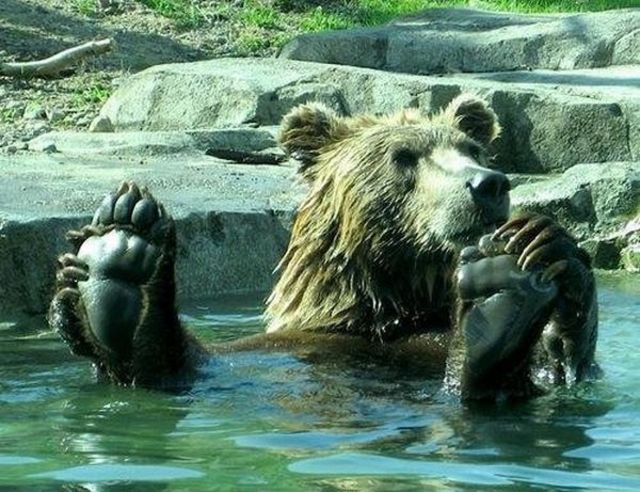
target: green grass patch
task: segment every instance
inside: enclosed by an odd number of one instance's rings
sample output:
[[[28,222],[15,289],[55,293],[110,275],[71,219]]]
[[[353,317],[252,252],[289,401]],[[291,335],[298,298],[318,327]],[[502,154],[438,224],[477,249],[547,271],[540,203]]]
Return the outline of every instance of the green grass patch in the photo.
[[[576,12],[599,11],[615,9],[636,7],[640,6],[639,0],[532,0],[528,1],[522,0],[471,0],[466,3],[477,8],[483,8],[495,10],[519,12],[523,13],[566,12]]]
[[[77,108],[82,108],[89,105],[100,104],[104,103],[110,95],[111,91],[106,86],[99,82],[95,82],[72,96],[72,105]]]
[[[96,0],[72,0],[71,4],[73,9],[77,12],[82,15],[86,15],[87,16],[95,14],[97,11],[97,5]]]
[[[19,118],[22,112],[21,108],[2,108],[0,111],[0,123],[12,123]]]
[[[326,30],[336,30],[349,28],[358,25],[357,21],[346,14],[330,12],[320,6],[318,6],[302,19],[299,26],[302,31],[310,32],[314,32]]]
[[[248,26],[252,26],[265,29],[281,29],[280,22],[281,22],[280,13],[267,5],[262,5],[258,4],[245,9],[240,13],[240,17],[244,24]]]
[[[223,22],[232,27],[231,37],[239,55],[267,55],[296,35],[302,33],[380,25],[401,17],[413,14],[429,8],[462,7],[525,13],[597,11],[638,6],[640,0],[246,0],[239,2],[232,0],[203,1],[199,0],[137,0],[162,16],[172,19],[179,28],[193,29],[217,22]],[[72,0],[80,12],[95,7],[95,0]]]
[[[240,55],[244,56],[257,55],[262,54],[267,50],[271,51],[275,48],[280,48],[292,38],[292,35],[284,33],[272,33],[245,31],[242,31],[236,39],[236,45]]]
[[[199,8],[197,0],[138,0],[139,3],[145,5],[159,14],[172,20],[180,27],[186,29],[194,28],[200,26],[206,19],[202,9]]]

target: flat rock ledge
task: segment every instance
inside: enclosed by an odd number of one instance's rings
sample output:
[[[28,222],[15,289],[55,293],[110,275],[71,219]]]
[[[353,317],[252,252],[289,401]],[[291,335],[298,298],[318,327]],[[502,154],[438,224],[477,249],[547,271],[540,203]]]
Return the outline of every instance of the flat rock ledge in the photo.
[[[390,73],[368,69],[275,59],[218,59],[201,62],[156,66],[132,76],[106,103],[101,112],[101,118],[108,118],[116,132],[147,131],[156,132],[273,126],[278,125],[283,115],[296,105],[310,101],[321,101],[345,116],[366,112],[386,113],[413,106],[427,112],[438,111],[461,92],[470,92],[484,97],[498,114],[504,130],[492,149],[504,170],[522,173],[560,172],[582,162],[628,161],[640,159],[640,71],[640,65],[618,69],[585,70],[578,74],[571,72],[530,72],[481,74],[483,76],[429,77]]]
[[[178,294],[180,300],[204,298],[219,294],[267,292],[275,279],[273,271],[285,250],[293,217],[304,191],[291,166],[244,165],[202,156],[185,155],[138,160],[56,154],[27,154],[0,158],[4,178],[0,190],[0,308],[4,319],[22,320],[31,315],[44,313],[54,290],[55,258],[69,249],[63,237],[66,230],[87,224],[103,195],[112,190],[123,180],[133,180],[148,187],[166,206],[177,222],[179,248],[177,266]],[[512,175],[515,208],[548,213],[569,228],[592,253],[598,268],[640,270],[640,162],[578,165],[562,174],[547,176]]]
[[[592,256],[595,267],[606,269],[623,269],[640,273],[640,162],[610,162],[605,164],[583,164],[577,165],[559,175],[540,177],[529,182],[521,176],[515,182],[521,184],[512,191],[512,203],[515,210],[525,210],[541,213],[555,218],[576,236],[580,243]]]
[[[423,74],[444,74],[460,72],[478,72],[544,69],[559,70],[600,67],[640,63],[640,9],[615,10],[596,13],[571,14],[523,15],[468,9],[432,9],[379,27],[305,34],[298,36],[281,50],[280,56],[289,59],[374,68],[388,71]]]
[[[90,222],[94,210],[103,196],[124,180],[133,180],[148,187],[166,206],[177,222],[178,238],[177,282],[179,300],[210,297],[218,294],[268,292],[274,280],[273,271],[288,245],[290,224],[301,193],[291,167],[232,164],[206,157],[181,156],[179,162],[172,158],[116,161],[94,156],[71,157],[60,154],[28,155],[0,157],[3,179],[0,188],[0,310],[4,321],[25,319],[31,315],[44,313],[54,291],[56,258],[69,248],[64,239],[65,232]]]

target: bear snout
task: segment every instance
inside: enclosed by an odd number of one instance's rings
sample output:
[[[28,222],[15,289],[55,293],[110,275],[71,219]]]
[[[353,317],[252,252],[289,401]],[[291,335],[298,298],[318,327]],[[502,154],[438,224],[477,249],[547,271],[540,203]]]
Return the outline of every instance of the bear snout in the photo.
[[[487,169],[478,172],[469,180],[465,184],[470,193],[475,204],[480,210],[486,225],[500,224],[505,222],[508,218],[510,205],[509,192],[511,188],[510,181],[504,173]]]

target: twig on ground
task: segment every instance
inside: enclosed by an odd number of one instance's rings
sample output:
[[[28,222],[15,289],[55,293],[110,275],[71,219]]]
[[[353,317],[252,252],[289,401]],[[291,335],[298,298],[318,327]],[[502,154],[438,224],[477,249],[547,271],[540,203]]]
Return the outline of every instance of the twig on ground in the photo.
[[[4,76],[20,78],[41,77],[53,76],[68,68],[74,63],[82,59],[92,55],[98,55],[112,50],[116,43],[111,39],[102,39],[104,40],[91,41],[78,46],[72,47],[43,60],[32,61],[28,62],[12,62],[0,63],[0,76]]]

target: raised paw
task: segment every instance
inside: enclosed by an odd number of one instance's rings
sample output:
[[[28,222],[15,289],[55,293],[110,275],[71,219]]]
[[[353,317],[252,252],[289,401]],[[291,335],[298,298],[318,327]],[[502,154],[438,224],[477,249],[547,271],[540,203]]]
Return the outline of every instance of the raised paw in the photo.
[[[62,255],[58,260],[59,266],[56,278],[58,291],[52,303],[49,316],[51,324],[57,329],[75,353],[91,357],[115,381],[126,384],[142,377],[142,373],[156,363],[161,365],[160,371],[176,366],[175,360],[167,362],[162,359],[173,350],[177,359],[182,357],[181,345],[182,335],[174,305],[175,292],[174,275],[175,245],[175,227],[172,219],[147,190],[130,182],[121,184],[117,191],[106,196],[96,211],[91,224],[67,234],[77,252]],[[148,374],[144,374],[144,380],[153,379]]]
[[[553,279],[557,273],[558,267],[548,268],[537,267],[530,271],[523,270],[518,264],[516,255],[505,254],[506,242],[483,236],[477,246],[466,248],[462,251],[456,280],[460,302],[455,336],[447,367],[447,380],[449,385],[454,381],[464,397],[470,399],[494,397],[499,393],[524,396],[532,389],[528,375],[528,365],[535,346],[549,317],[552,305],[558,291]]]
[[[535,214],[528,214],[511,220],[498,229],[490,239],[491,243],[500,245],[497,249],[518,258],[516,264],[522,271],[539,275],[542,284],[552,282],[557,288],[557,294],[552,303],[549,319],[541,337],[547,356],[540,356],[542,364],[551,369],[555,381],[569,383],[582,380],[597,372],[595,361],[595,348],[597,337],[597,309],[595,281],[588,256],[567,231],[549,217]],[[491,278],[480,280],[481,284],[491,283]],[[482,249],[480,244],[477,249]]]

